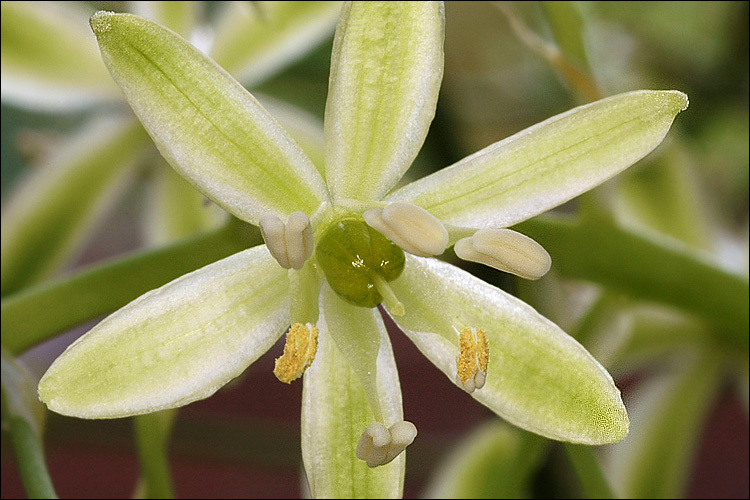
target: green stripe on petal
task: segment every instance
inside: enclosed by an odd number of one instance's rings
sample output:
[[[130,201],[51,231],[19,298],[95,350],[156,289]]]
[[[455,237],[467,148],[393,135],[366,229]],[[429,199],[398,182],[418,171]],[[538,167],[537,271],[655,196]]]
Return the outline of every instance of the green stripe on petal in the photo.
[[[209,396],[239,374],[274,344],[289,325],[287,274],[262,245],[241,252],[181,277],[160,288],[147,293],[111,315],[69,347],[52,365],[39,383],[39,397],[55,412],[81,418],[117,418],[181,406]]]
[[[91,34],[87,24],[88,13],[71,2],[13,2],[3,1],[0,7],[1,38],[0,51],[2,101],[8,103],[41,110],[74,110],[104,99],[119,99],[120,94],[108,75],[96,50],[95,38]]]
[[[444,12],[442,2],[383,2],[369,1],[344,4],[334,40],[329,88],[325,117],[326,167],[328,185],[334,198],[379,199],[393,187],[410,166],[420,149],[434,115],[443,69]]]
[[[425,259],[407,255],[405,271],[390,285],[406,310],[405,316],[394,316],[395,321],[426,356],[455,383],[458,331],[468,327],[483,328],[488,337],[490,353],[486,385],[472,393],[473,397],[513,424],[548,438],[585,444],[602,444],[620,441],[626,434],[628,427],[627,413],[610,375],[580,344],[528,305],[493,286],[452,265],[433,259]]]
[[[345,328],[344,332],[336,333],[364,338],[379,336],[380,349],[375,363],[377,372],[376,385],[385,425],[389,426],[403,419],[400,386],[389,338],[377,309],[360,308],[344,302],[325,284],[322,291],[319,345],[315,360],[305,373],[302,406],[302,450],[305,469],[313,498],[401,498],[405,468],[404,452],[388,465],[370,468],[355,456],[357,445],[363,432],[375,419],[356,366],[361,360],[339,350],[331,335],[334,328]]]
[[[677,91],[636,91],[618,95],[576,108],[542,122],[488,147],[444,169],[410,184],[388,196],[387,200],[413,203],[424,208],[444,222],[460,226],[481,227],[507,227],[546,211],[598,185],[633,164],[658,146],[668,131],[676,115],[687,107],[687,95]]]
[[[333,32],[342,2],[328,1],[291,1],[269,2],[228,2],[219,18],[216,35],[210,54],[213,59],[246,86],[252,86],[270,77],[290,63],[308,53]]]
[[[2,215],[2,243],[0,248],[2,295],[7,294],[48,277],[70,262],[86,238],[129,182],[150,140],[143,129],[133,118],[123,119],[104,118],[96,120],[75,136],[67,146],[44,159],[44,163],[35,168],[9,202]]]
[[[255,225],[263,214],[272,213],[286,219],[294,210],[313,214],[327,198],[326,185],[315,167],[293,140],[244,88],[215,63],[174,33],[148,20],[131,15],[99,12],[90,21],[97,36],[105,63],[162,154],[174,168],[207,196],[231,213]]]

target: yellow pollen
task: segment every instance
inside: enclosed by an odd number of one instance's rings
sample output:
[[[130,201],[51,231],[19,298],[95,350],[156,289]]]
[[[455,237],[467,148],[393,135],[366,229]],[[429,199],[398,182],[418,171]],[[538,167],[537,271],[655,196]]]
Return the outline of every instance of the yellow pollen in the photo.
[[[309,324],[295,323],[291,327],[286,337],[283,355],[275,360],[275,364],[274,373],[281,382],[290,383],[300,377],[313,361],[317,350],[317,344],[318,330],[315,325]]]
[[[486,373],[488,365],[489,357],[489,345],[487,337],[485,331],[480,328],[476,330],[477,344],[477,359],[479,370]]]
[[[471,392],[483,386],[487,370],[489,359],[489,344],[485,331],[480,328],[463,328],[459,334],[460,352],[457,361],[457,377],[465,390]]]

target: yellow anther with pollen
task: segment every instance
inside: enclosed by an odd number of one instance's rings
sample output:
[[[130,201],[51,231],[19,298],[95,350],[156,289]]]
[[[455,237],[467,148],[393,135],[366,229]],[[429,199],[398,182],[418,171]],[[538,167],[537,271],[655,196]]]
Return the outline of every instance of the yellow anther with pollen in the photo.
[[[286,337],[283,355],[275,360],[275,364],[274,373],[281,382],[290,383],[300,377],[313,361],[317,350],[318,329],[315,325],[309,324],[295,323],[291,327]]]
[[[489,357],[489,344],[486,334],[482,328],[463,328],[459,334],[460,351],[457,361],[457,384],[470,394],[476,389],[481,389],[485,384]]]

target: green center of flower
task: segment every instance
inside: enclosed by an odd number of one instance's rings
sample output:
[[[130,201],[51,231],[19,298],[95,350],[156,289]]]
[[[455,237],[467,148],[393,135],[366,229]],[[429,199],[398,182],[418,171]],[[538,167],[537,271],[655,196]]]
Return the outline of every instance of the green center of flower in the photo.
[[[357,306],[373,308],[384,301],[383,293],[387,294],[389,290],[386,283],[397,278],[404,269],[405,259],[403,250],[361,220],[345,219],[330,226],[322,236],[317,244],[315,252],[317,260],[331,288],[344,299]]]

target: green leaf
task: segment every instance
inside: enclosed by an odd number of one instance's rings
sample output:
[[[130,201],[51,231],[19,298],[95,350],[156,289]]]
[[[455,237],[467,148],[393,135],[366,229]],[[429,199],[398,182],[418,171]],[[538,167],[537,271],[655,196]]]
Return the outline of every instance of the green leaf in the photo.
[[[1,5],[1,29],[0,58],[2,68],[0,75],[3,102],[40,110],[73,110],[106,99],[119,99],[120,93],[107,74],[96,49],[95,39],[91,35],[86,22],[88,14],[71,2],[19,2],[3,1]]]
[[[534,475],[544,455],[545,441],[538,436],[518,430],[494,418],[481,425],[458,444],[443,460],[432,474],[431,479],[426,488],[425,498],[493,499],[508,498],[529,498]]]
[[[168,444],[177,410],[173,409],[142,415],[134,416],[134,424],[139,461],[141,471],[140,486],[144,494],[142,498],[174,498],[174,490],[169,467]]]
[[[69,347],[52,365],[39,383],[39,396],[52,411],[82,418],[116,418],[178,407],[209,396],[240,373],[271,347],[289,325],[289,307],[287,291],[287,274],[270,255],[263,245],[239,253],[181,277],[160,288],[147,293],[111,315]]]
[[[272,213],[285,219],[295,210],[312,215],[328,197],[324,182],[312,163],[293,140],[244,88],[210,59],[174,33],[150,21],[132,15],[98,12],[91,20],[105,63],[162,154],[179,173],[220,206],[245,221],[256,224],[262,215]]]
[[[718,393],[722,377],[722,359],[709,351],[675,359],[673,364],[668,364],[666,371],[647,381],[633,395],[633,402],[630,406],[632,420],[631,433],[626,440],[610,449],[609,464],[610,476],[616,491],[624,498],[678,498],[683,496],[690,476],[690,469],[702,425]]]
[[[325,284],[322,291],[324,306],[318,326],[320,330],[318,351],[314,361],[304,376],[302,408],[302,450],[305,469],[313,498],[401,498],[405,469],[405,451],[387,465],[371,468],[355,454],[358,442],[363,432],[377,417],[369,401],[373,395],[367,393],[376,388],[376,397],[383,414],[384,423],[387,427],[403,419],[400,385],[389,337],[377,310],[352,306],[340,298]],[[363,360],[358,345],[350,344],[346,351],[339,350],[332,334],[335,330],[338,336],[348,335],[354,338],[379,338],[379,348],[375,353],[377,358],[371,359],[369,350],[366,356],[368,366],[377,370],[367,377],[368,383],[363,387],[362,368],[358,366]]]
[[[217,35],[210,52],[213,59],[247,87],[269,78],[296,59],[300,58],[313,49],[332,33],[341,7],[341,2],[327,1],[287,1],[283,2],[228,2],[219,16],[216,31]]]
[[[480,228],[509,226],[544,212],[596,186],[633,164],[654,149],[663,139],[677,114],[687,106],[687,95],[677,91],[636,91],[615,96],[573,109],[544,121],[480,151],[447,168],[412,183],[386,197],[386,201],[399,201],[417,204],[445,222],[454,225]]]
[[[483,328],[487,335],[490,353],[486,385],[472,393],[473,397],[503,418],[522,428],[549,438],[585,444],[605,444],[619,441],[626,435],[628,427],[627,413],[611,377],[583,347],[555,325],[520,300],[452,265],[433,259],[424,259],[408,255],[404,273],[391,283],[392,289],[405,308],[405,316],[394,316],[394,320],[425,355],[454,383],[457,375],[456,360],[459,353],[457,332],[465,328]]]
[[[593,447],[566,443],[564,446],[566,453],[576,473],[581,490],[584,494],[585,498],[594,499],[610,499],[615,498],[607,480],[604,476],[597,456]]]
[[[9,202],[2,215],[1,278],[3,295],[45,279],[71,261],[86,239],[132,177],[136,166],[149,141],[141,126],[133,119],[120,119],[105,118],[96,120],[75,136],[68,145],[48,158],[31,173]]]
[[[437,2],[353,2],[344,5],[334,40],[329,88],[325,117],[326,163],[327,182],[333,198],[379,199],[391,189],[410,166],[420,149],[434,115],[443,69],[444,14],[442,4]]]

